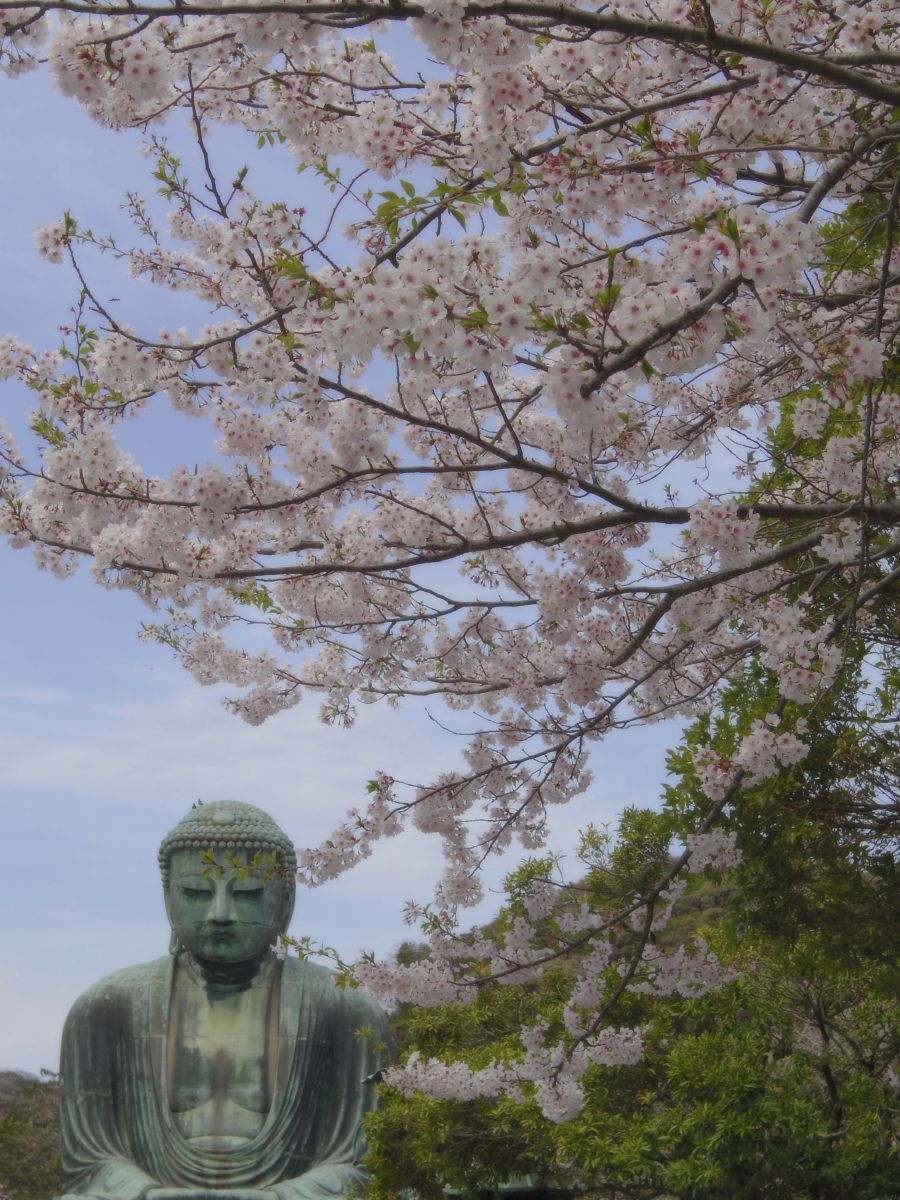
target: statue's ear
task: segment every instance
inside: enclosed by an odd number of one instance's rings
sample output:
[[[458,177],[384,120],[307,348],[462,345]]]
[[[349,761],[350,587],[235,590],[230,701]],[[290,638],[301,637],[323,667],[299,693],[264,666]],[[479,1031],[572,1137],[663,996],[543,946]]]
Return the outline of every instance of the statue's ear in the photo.
[[[283,915],[280,932],[283,934],[288,930],[293,914],[296,896],[296,888],[292,888],[289,894],[286,895]]]
[[[176,958],[183,948],[180,938],[176,931],[173,923],[170,905],[170,898],[168,885],[164,885],[163,889],[165,910],[170,927],[169,953]]]

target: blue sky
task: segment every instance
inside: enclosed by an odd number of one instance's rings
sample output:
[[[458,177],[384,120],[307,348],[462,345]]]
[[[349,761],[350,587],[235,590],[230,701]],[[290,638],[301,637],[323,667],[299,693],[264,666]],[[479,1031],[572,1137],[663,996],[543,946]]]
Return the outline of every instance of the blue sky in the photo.
[[[352,732],[320,726],[314,699],[253,729],[223,711],[221,689],[199,687],[161,647],[140,643],[135,632],[146,611],[134,596],[100,590],[84,572],[63,583],[36,569],[29,553],[0,547],[0,798],[3,822],[3,900],[0,912],[0,1069],[55,1069],[60,1028],[68,1007],[83,988],[110,970],[164,954],[168,938],[156,868],[157,842],[196,799],[242,798],[266,807],[300,845],[313,845],[328,834],[348,807],[364,802],[366,782],[378,768],[404,778],[426,779],[455,763],[456,744],[420,710],[364,706]],[[45,74],[14,81],[0,80],[0,148],[5,174],[0,196],[0,333],[11,332],[40,347],[54,346],[76,293],[69,271],[41,262],[33,247],[33,226],[56,220],[65,208],[96,231],[126,230],[119,206],[126,188],[152,194],[149,165],[134,134],[109,132],[91,123],[74,103],[54,93]],[[293,931],[312,934],[353,957],[361,947],[387,953],[409,934],[400,918],[405,899],[427,899],[440,860],[435,840],[411,833],[383,844],[372,858],[340,880],[299,897]],[[678,734],[672,723],[620,734],[594,753],[595,781],[588,795],[557,814],[553,850],[570,850],[579,826],[611,820],[627,804],[652,805],[658,798],[665,751]],[[145,328],[191,322],[188,303],[117,277],[110,264],[94,264],[101,296],[121,296],[121,310]],[[202,427],[163,413],[144,427],[149,450],[139,458],[151,470],[157,459],[201,454]],[[306,187],[287,159],[271,151],[257,157],[251,144],[245,154],[268,188],[294,203],[307,203],[284,190]],[[15,431],[25,428],[30,396],[12,384],[0,384],[0,414]],[[489,916],[495,900],[489,898],[473,918]]]

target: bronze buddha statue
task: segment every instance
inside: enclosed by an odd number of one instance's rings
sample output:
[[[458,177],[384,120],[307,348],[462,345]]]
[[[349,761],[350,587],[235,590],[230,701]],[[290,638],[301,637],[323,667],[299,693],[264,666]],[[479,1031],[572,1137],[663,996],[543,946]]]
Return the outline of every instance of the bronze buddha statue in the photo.
[[[288,926],[294,904],[296,859],[289,839],[267,814],[249,804],[227,801],[196,806],[161,843],[160,864],[172,937],[167,957],[117,972],[91,987],[73,1006],[63,1031],[61,1145],[67,1195],[115,1200],[326,1200],[360,1192],[364,1181],[362,1119],[377,1101],[375,1083],[389,1039],[385,1014],[360,990],[337,987],[328,969],[295,958],[277,959],[271,948]]]

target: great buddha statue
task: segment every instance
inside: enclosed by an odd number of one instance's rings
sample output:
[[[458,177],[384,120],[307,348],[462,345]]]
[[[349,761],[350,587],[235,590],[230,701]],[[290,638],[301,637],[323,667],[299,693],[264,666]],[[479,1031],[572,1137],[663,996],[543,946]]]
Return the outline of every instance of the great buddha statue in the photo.
[[[328,969],[294,958],[280,960],[270,950],[288,926],[294,904],[296,859],[291,841],[266,813],[249,804],[227,801],[195,806],[164,839],[159,854],[166,908],[172,933],[168,956],[120,971],[92,986],[72,1007],[63,1033],[62,1062],[61,1150],[67,1196],[117,1200],[325,1200],[360,1193],[364,1181],[362,1119],[376,1101],[375,1082],[389,1037],[384,1013],[360,990],[338,988]]]

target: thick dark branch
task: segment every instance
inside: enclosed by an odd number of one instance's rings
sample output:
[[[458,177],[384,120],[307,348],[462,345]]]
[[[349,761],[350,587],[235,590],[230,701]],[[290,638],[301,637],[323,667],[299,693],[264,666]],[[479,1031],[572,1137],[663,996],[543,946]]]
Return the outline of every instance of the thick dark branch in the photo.
[[[465,19],[472,20],[481,17],[521,17],[539,26],[556,25],[687,47],[701,47],[714,53],[726,53],[783,67],[792,74],[817,79],[893,107],[900,106],[900,87],[873,75],[846,65],[847,56],[833,56],[795,49],[724,32],[711,25],[693,25],[626,17],[610,11],[596,12],[565,4],[533,3],[528,0],[500,0],[496,3],[469,3],[464,10]],[[404,0],[391,0],[390,4],[360,3],[252,3],[230,0],[218,5],[200,4],[179,0],[176,5],[144,3],[134,0],[123,3],[92,3],[81,0],[46,0],[39,6],[43,12],[59,11],[90,16],[166,18],[190,16],[279,15],[292,14],[301,20],[334,24],[338,29],[380,20],[403,21],[427,15],[422,5]],[[5,0],[5,12],[35,8],[28,0]],[[874,66],[884,64],[883,55]]]
[[[466,16],[491,15],[497,16],[512,15],[546,19],[552,23],[601,32],[617,33],[630,38],[663,42],[676,45],[703,46],[715,52],[724,52],[781,66],[795,74],[815,77],[892,106],[900,106],[900,87],[846,66],[826,56],[779,46],[723,32],[714,27],[652,21],[621,16],[613,12],[593,12],[558,4],[530,3],[526,0],[501,0],[495,4],[469,4],[466,9]],[[398,7],[413,10],[420,6],[401,3]]]
[[[216,574],[215,578],[224,580],[245,578],[311,576],[342,573],[367,574],[391,573],[447,561],[469,554],[496,551],[531,544],[556,545],[585,533],[637,524],[640,519],[629,513],[615,512],[602,514],[586,521],[552,525],[537,529],[526,529],[510,533],[502,533],[475,539],[460,539],[449,546],[408,554],[405,558],[378,560],[366,563],[319,562],[290,566],[228,571]]]
[[[761,517],[785,520],[814,520],[832,518],[844,518],[881,521],[889,524],[900,520],[900,501],[873,503],[855,501],[844,504],[839,502],[813,504],[760,502],[737,507],[737,515],[744,519],[752,513]]]
[[[894,122],[869,131],[856,138],[849,150],[828,166],[809,191],[798,212],[800,220],[809,221],[830,191],[840,180],[862,157],[866,153],[881,142],[900,137],[900,123]]]
[[[738,289],[743,281],[741,274],[727,278],[706,293],[701,300],[685,309],[682,313],[657,326],[642,338],[626,347],[622,352],[609,359],[604,366],[587,380],[579,390],[585,399],[615,375],[639,363],[651,349],[694,324],[714,307],[722,303]]]

